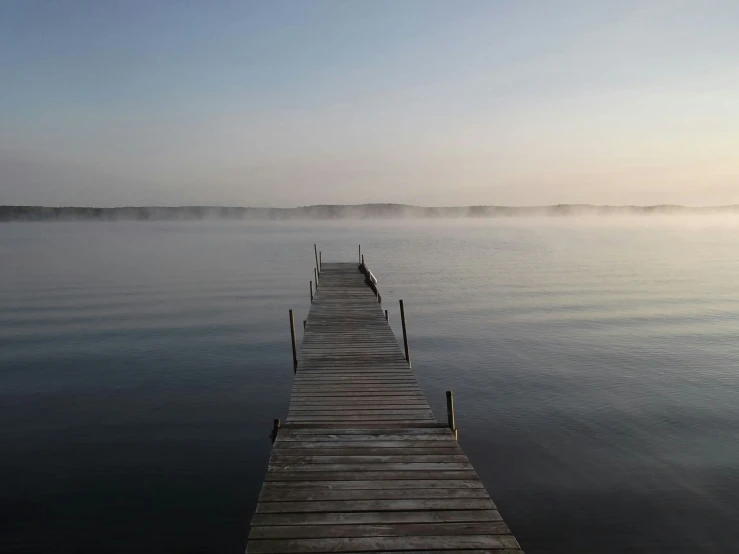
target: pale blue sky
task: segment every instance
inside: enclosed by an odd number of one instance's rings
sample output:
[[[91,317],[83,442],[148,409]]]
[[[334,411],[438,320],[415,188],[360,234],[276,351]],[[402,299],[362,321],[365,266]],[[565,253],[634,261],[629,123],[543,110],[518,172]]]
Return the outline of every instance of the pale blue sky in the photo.
[[[0,204],[92,205],[207,204],[292,206],[316,203],[402,202],[423,205],[594,203],[666,204],[739,204],[739,1],[592,2],[460,1],[231,2],[67,1],[3,0],[0,4]]]

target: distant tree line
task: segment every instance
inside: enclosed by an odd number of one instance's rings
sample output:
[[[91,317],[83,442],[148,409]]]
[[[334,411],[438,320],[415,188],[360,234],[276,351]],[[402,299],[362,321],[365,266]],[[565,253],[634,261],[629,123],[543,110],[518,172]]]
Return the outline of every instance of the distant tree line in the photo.
[[[430,218],[474,218],[542,216],[613,215],[694,214],[703,213],[739,213],[739,205],[708,207],[688,207],[676,205],[638,206],[604,206],[581,204],[564,204],[548,206],[517,207],[511,206],[423,207],[399,204],[363,204],[359,205],[319,205],[291,208],[269,208],[198,206],[166,207],[125,207],[105,208],[81,207],[7,206],[0,206],[0,221],[71,221],[80,220],[103,221],[130,220],[144,221],[151,220],[193,220],[216,219],[241,220],[277,220],[310,219],[320,220],[347,219]]]

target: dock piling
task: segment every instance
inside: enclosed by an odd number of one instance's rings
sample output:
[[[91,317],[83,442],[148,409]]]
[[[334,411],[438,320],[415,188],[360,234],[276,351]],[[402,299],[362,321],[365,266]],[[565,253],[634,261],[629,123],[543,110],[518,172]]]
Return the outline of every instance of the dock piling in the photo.
[[[406,322],[405,318],[404,305],[402,298],[399,302],[400,307],[401,319],[403,335],[405,354],[406,360],[409,366],[411,366],[409,350],[407,336]]]
[[[281,423],[279,418],[275,419],[274,419],[272,431],[270,435],[271,439],[273,445],[275,441],[276,440]]]
[[[360,243],[358,250],[358,260],[361,264],[362,260],[361,249],[361,245]]]
[[[292,349],[293,355],[294,369],[296,370],[298,362],[295,332],[293,311],[291,308],[289,311],[290,328],[291,332]]]
[[[388,311],[386,308],[385,313],[385,320],[388,321],[389,321]]]
[[[319,251],[319,265],[318,269],[320,270],[322,267],[322,251]]]
[[[319,277],[320,275],[320,269],[319,258],[317,248],[317,246],[314,242],[314,247],[316,266]]]
[[[314,268],[314,276],[315,280],[316,292],[317,294],[319,284],[318,281],[318,277],[317,270],[318,269]]]
[[[448,425],[451,431],[454,433],[455,439],[458,438],[458,434],[455,421],[455,419],[453,393],[452,391],[446,391],[447,414],[448,420]]]
[[[310,281],[310,298],[312,304],[313,302],[313,281]]]

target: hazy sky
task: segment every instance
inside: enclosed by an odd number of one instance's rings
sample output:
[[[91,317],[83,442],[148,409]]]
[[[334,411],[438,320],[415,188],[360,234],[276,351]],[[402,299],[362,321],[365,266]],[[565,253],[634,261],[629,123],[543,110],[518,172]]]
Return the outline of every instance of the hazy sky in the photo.
[[[203,204],[292,206],[319,203],[403,202],[424,205],[595,203],[660,203],[715,204],[739,203],[739,2],[734,0],[573,2],[412,0],[323,2],[171,1],[69,1],[1,0],[0,5],[0,204],[89,205],[162,205]]]

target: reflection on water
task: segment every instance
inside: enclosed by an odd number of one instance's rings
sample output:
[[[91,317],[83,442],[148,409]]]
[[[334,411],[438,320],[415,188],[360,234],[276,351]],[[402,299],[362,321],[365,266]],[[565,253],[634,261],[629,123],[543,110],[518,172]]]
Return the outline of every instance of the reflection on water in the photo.
[[[5,224],[0,235],[0,470],[5,477],[0,493],[0,550],[160,552],[240,552],[269,454],[271,420],[285,415],[292,377],[287,310],[292,307],[300,321],[309,308],[308,280],[312,279],[313,242],[318,242],[325,261],[353,260],[359,242],[379,285],[395,331],[399,331],[397,299],[405,299],[415,371],[438,417],[444,418],[444,389],[454,389],[460,440],[511,527],[529,553],[618,552],[734,552],[739,540],[739,343],[736,339],[739,310],[739,226],[706,218],[698,222],[666,218],[627,220],[512,220],[298,223],[125,223]]]

